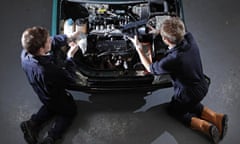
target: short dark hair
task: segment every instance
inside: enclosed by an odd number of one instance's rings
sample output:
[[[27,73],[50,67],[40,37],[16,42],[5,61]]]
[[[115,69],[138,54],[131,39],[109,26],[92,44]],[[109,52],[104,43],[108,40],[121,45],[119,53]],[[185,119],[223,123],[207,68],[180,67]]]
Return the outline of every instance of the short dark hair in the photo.
[[[47,29],[40,26],[33,26],[35,27],[27,28],[23,33],[21,39],[22,47],[29,53],[34,55],[38,52],[41,47],[44,47],[46,42],[49,35],[49,33]]]
[[[160,27],[161,36],[169,40],[169,42],[170,42],[174,44],[176,44],[180,42],[184,39],[185,31],[185,27],[183,21],[178,17],[172,17],[168,18],[169,19],[164,20]]]

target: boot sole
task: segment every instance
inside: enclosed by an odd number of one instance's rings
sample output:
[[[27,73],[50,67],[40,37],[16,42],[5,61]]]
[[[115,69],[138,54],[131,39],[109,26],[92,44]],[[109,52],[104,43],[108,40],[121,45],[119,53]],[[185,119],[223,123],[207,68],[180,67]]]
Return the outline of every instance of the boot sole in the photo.
[[[37,144],[37,142],[33,135],[32,136],[31,132],[28,127],[26,122],[24,122],[20,124],[20,127],[24,135],[24,138],[28,144]]]
[[[218,144],[218,143],[220,139],[220,134],[216,126],[212,125],[209,130],[210,136],[212,140],[214,143],[214,144]]]
[[[228,127],[228,116],[226,115],[224,115],[222,121],[222,132],[220,137],[221,141],[225,135],[226,135]]]

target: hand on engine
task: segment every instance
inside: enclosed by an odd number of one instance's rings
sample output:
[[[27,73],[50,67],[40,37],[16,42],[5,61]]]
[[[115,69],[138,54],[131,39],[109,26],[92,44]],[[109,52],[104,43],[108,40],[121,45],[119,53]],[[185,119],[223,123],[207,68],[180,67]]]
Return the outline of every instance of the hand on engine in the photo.
[[[75,41],[80,39],[82,34],[84,34],[80,31],[76,31],[72,33],[68,35],[67,35],[69,42]]]
[[[69,44],[70,48],[67,53],[67,58],[73,58],[76,53],[77,52],[79,48],[77,44],[74,42],[70,42]]]
[[[147,25],[147,27],[151,30],[147,33],[151,34],[158,35],[160,34],[160,30],[159,30],[155,28],[150,25]]]
[[[128,39],[131,40],[131,41],[134,45],[136,49],[137,50],[138,50],[142,49],[142,45],[139,41],[137,35],[135,35],[134,38],[127,36]]]

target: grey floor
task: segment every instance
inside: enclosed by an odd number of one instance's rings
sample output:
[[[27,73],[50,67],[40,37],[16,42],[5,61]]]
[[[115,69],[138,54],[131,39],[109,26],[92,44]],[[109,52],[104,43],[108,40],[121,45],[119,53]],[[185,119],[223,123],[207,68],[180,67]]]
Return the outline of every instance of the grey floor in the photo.
[[[156,91],[149,95],[130,94],[114,95],[91,95],[79,92],[72,92],[77,102],[79,113],[72,126],[66,134],[61,142],[63,144],[194,144],[206,144],[210,143],[206,137],[184,126],[180,123],[169,116],[165,111],[165,103],[170,100],[172,93],[172,88]],[[229,114],[229,130],[222,144],[237,144],[240,139],[239,135],[240,129],[238,118],[240,118],[240,102],[239,98],[240,88],[240,67],[239,63],[240,59],[239,38],[240,28],[239,1],[235,0],[183,0],[185,12],[185,19],[188,30],[192,32],[201,48],[204,70],[212,79],[212,84],[208,94],[202,103],[217,111]],[[0,54],[0,78],[1,82],[0,91],[0,143],[5,144],[25,144],[23,136],[19,128],[19,123],[23,120],[27,120],[32,113],[37,111],[41,104],[32,89],[29,85],[20,65],[20,37],[23,30],[29,26],[40,25],[50,28],[51,24],[51,0],[40,0],[36,1],[30,0],[12,0],[1,2],[0,10],[1,45]]]

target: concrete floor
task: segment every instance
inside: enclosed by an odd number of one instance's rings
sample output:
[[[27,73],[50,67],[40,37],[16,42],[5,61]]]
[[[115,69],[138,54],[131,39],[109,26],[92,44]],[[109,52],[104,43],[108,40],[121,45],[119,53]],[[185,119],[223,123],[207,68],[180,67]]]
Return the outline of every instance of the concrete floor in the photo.
[[[168,89],[160,90],[154,92],[150,95],[127,94],[121,95],[91,95],[79,92],[72,92],[78,104],[79,113],[72,126],[66,134],[61,144],[194,144],[206,144],[210,143],[206,137],[186,127],[165,113],[165,103],[170,100],[172,93],[172,88]],[[202,59],[205,72],[211,77],[212,83],[208,95],[204,100],[203,103],[216,111],[229,114],[229,130],[222,144],[236,144],[240,140],[239,133],[240,126],[238,122],[240,105],[239,95],[240,91],[240,65],[239,48],[240,18],[238,13],[239,7],[236,0],[183,0],[185,11],[185,19],[188,30],[192,32],[201,48]],[[32,113],[37,111],[41,104],[29,84],[20,66],[20,37],[23,30],[29,26],[40,25],[50,28],[51,23],[51,1],[47,0],[40,0],[36,1],[28,0],[13,0],[2,2],[0,7],[1,22],[0,20],[1,34],[0,71],[1,86],[0,89],[0,114],[2,115],[0,119],[0,141],[4,144],[25,144],[22,134],[19,127],[20,122],[29,118]]]

